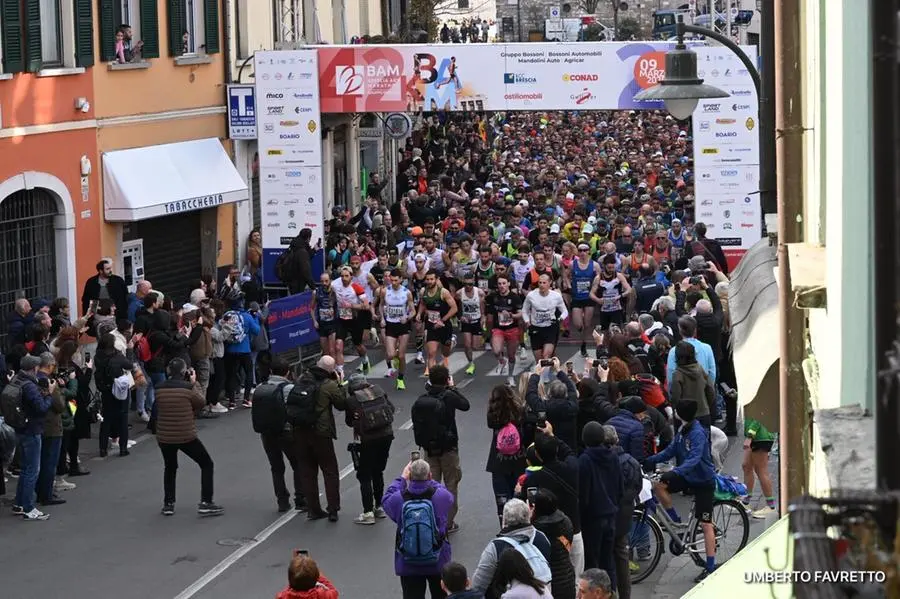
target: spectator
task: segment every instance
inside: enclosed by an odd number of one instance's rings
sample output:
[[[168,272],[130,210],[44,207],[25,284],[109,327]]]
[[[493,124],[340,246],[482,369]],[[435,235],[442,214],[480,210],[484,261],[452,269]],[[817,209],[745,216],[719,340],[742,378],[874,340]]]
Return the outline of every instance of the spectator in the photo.
[[[506,590],[501,594],[501,599],[553,599],[556,595],[550,593],[550,584],[536,578],[533,570],[524,556],[517,551],[505,551],[498,560],[496,577],[496,588]]]
[[[124,315],[128,314],[128,290],[125,281],[117,275],[113,274],[112,264],[108,259],[103,259],[96,264],[97,275],[89,278],[85,283],[81,301],[82,314],[86,314],[89,310],[92,301],[97,300],[109,299],[116,307],[117,312]]]
[[[611,579],[615,582],[615,569],[613,561],[613,554],[615,531],[615,520],[624,490],[621,468],[615,453],[604,444],[604,436],[603,425],[591,421],[585,427],[582,433],[586,451],[579,457],[579,501],[585,548],[585,567],[590,569],[599,567],[607,571]]]
[[[442,588],[447,595],[447,599],[484,599],[483,593],[471,588],[471,582],[468,576],[466,569],[462,564],[455,562],[450,562],[442,569],[441,576],[441,584]]]
[[[712,380],[697,362],[694,346],[685,341],[678,343],[674,351],[676,364],[676,369],[672,375],[670,394],[670,400],[673,405],[682,399],[691,400],[698,404],[696,416],[697,420],[708,432],[712,424],[711,415],[715,410],[715,393]]]
[[[28,328],[34,320],[34,315],[32,314],[30,302],[24,298],[15,300],[14,309],[7,317],[7,343],[10,348],[16,345],[24,344],[26,341],[26,333]]]
[[[43,387],[38,386],[38,369],[41,364],[41,359],[35,356],[27,355],[20,359],[20,369],[7,386],[3,393],[9,393],[9,387],[18,386],[21,390],[21,403],[24,416],[23,426],[16,429],[18,451],[20,455],[21,468],[12,513],[20,515],[26,520],[33,521],[47,520],[50,516],[42,512],[34,506],[34,496],[38,481],[41,459],[42,437],[47,414],[52,402],[52,394],[56,389],[56,381],[50,381]]]
[[[576,593],[576,572],[569,554],[572,548],[574,535],[572,522],[558,507],[556,497],[551,491],[544,489],[539,489],[534,495],[531,502],[531,507],[533,515],[532,522],[536,529],[545,534],[551,544],[551,556],[549,562],[552,577],[553,599],[575,599]]]
[[[594,568],[585,571],[579,578],[578,585],[579,599],[617,599],[612,582],[607,572],[601,569]]]
[[[315,561],[307,555],[295,553],[288,570],[288,586],[276,595],[276,599],[339,599],[339,593],[331,581],[321,573]]]

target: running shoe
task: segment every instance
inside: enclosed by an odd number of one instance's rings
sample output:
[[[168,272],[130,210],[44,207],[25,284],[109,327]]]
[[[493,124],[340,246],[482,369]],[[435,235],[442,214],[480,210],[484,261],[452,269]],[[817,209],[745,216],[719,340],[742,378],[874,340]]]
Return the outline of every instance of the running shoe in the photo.
[[[201,502],[198,506],[198,514],[202,516],[216,516],[220,515],[224,513],[224,508],[211,502]]]
[[[403,379],[398,378],[396,382],[396,389],[399,390],[404,390],[406,389],[405,382]]]
[[[470,376],[475,374],[475,365],[473,361],[472,364],[471,362],[467,368],[466,367],[465,373]]]
[[[32,510],[26,513],[22,513],[22,516],[25,521],[44,521],[48,520],[50,516],[40,511],[36,508],[33,508]]]
[[[752,517],[755,519],[765,519],[770,516],[777,516],[777,511],[774,506],[770,506],[766,506],[756,510],[752,512]]]
[[[392,367],[390,367],[386,372],[384,376],[386,377],[384,378],[393,378],[397,374],[396,370]]]
[[[451,337],[451,341],[450,348],[451,352],[454,350],[457,344],[457,337],[454,333]]]
[[[420,365],[425,364],[425,360],[423,355],[422,352],[418,352],[416,357],[415,360],[415,364]]]
[[[175,512],[175,508],[173,503],[165,503],[160,513],[165,516],[172,516]]]

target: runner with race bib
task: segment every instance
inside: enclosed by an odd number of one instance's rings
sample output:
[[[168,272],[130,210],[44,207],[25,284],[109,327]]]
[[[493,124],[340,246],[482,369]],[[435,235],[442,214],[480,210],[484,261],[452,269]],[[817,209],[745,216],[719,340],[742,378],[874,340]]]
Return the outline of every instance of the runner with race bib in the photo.
[[[473,271],[462,275],[463,288],[458,291],[456,295],[461,312],[460,321],[460,328],[462,333],[465,353],[469,363],[465,371],[467,375],[474,375],[475,369],[473,346],[476,338],[482,338],[484,329],[483,325],[485,310],[485,293],[475,286],[475,279]]]
[[[533,351],[536,363],[545,357],[549,359],[554,355],[560,328],[558,323],[568,317],[568,311],[559,291],[551,290],[551,284],[550,275],[542,274],[538,281],[538,288],[529,292],[525,298],[522,310],[522,320],[528,328],[532,351]]]
[[[397,375],[396,389],[405,390],[406,351],[411,327],[410,322],[414,313],[413,293],[402,285],[402,272],[398,269],[394,269],[389,274],[390,284],[381,289],[380,295],[381,321],[385,331],[385,358],[388,364],[388,371],[387,376]]]
[[[516,354],[519,344],[519,321],[521,317],[521,299],[519,295],[511,291],[511,281],[507,274],[496,275],[497,291],[489,296],[487,302],[487,311],[489,319],[489,328],[491,332],[491,344],[493,352],[498,362],[496,374],[502,375],[507,372],[508,382],[511,386],[515,386],[513,375],[516,359]],[[504,355],[504,344],[506,351]]]

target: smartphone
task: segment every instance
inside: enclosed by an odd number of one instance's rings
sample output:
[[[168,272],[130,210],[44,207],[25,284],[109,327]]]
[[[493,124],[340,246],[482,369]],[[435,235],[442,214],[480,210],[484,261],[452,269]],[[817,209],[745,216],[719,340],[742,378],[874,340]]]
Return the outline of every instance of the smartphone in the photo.
[[[542,411],[538,412],[538,420],[537,424],[539,428],[545,428],[547,423],[546,418],[546,412]]]
[[[701,281],[701,276],[697,275],[695,275],[690,277],[689,281],[691,285],[699,285]]]
[[[534,487],[527,488],[526,495],[528,503],[533,505],[534,501],[538,488]]]
[[[609,368],[608,367],[608,359],[607,357],[603,357],[599,359],[599,364],[605,369]]]
[[[90,300],[88,310],[90,312],[95,315],[98,305],[98,300],[94,299],[96,300]]]
[[[565,364],[566,369],[570,371],[573,369],[573,365],[574,366],[572,361],[567,361]]]
[[[552,364],[552,360],[546,359],[542,359],[540,362],[540,366],[545,367],[551,366]]]
[[[91,357],[91,353],[87,351],[85,351],[84,354],[84,362],[86,363],[90,361],[92,356]]]
[[[308,557],[309,555],[309,551],[305,549],[294,549],[293,553],[294,557],[301,556]]]
[[[415,461],[421,459],[421,455],[419,451],[412,451],[410,455],[411,457],[410,456],[411,461]]]

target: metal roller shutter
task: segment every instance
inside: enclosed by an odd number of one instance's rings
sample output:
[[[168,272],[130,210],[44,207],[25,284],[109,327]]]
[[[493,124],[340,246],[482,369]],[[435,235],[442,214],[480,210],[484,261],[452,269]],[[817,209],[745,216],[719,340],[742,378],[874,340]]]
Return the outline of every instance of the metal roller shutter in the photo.
[[[154,288],[161,291],[177,305],[187,302],[193,285],[197,283],[202,273],[201,246],[201,216],[199,211],[132,223],[128,239],[142,239],[145,273],[145,278],[151,282]]]

